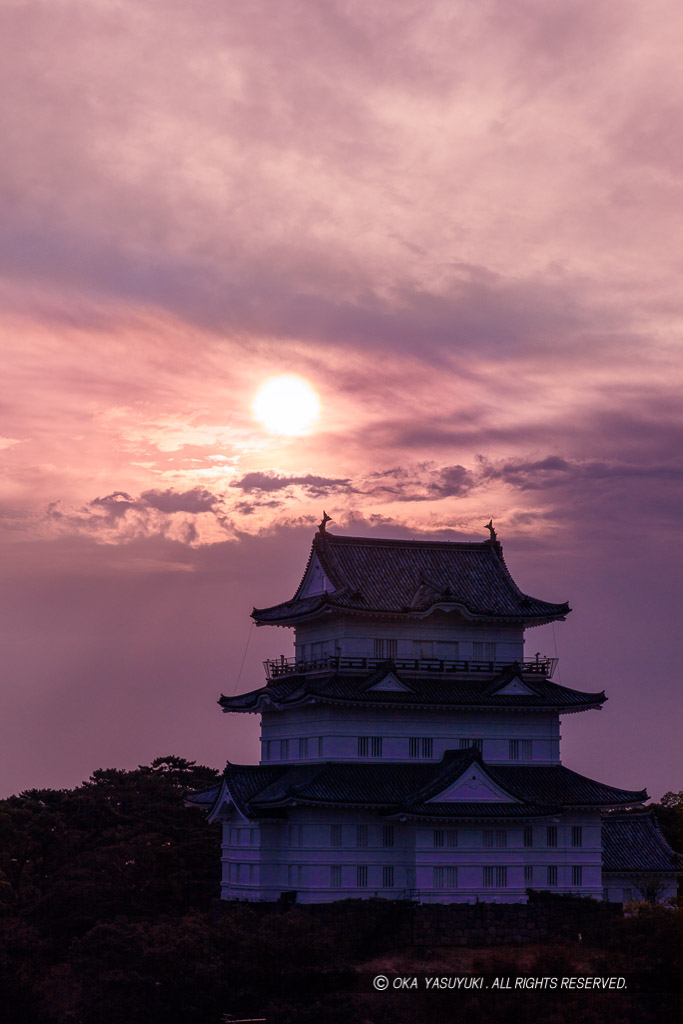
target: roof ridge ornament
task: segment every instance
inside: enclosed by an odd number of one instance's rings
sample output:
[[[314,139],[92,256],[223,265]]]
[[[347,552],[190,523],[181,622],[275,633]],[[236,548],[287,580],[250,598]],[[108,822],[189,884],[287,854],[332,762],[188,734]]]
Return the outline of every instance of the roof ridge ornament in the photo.
[[[493,524],[492,517],[485,526],[490,532],[490,540],[494,543],[497,539],[497,534]]]
[[[332,521],[332,517],[327,514],[325,510],[323,510],[323,518],[319,525],[319,532],[323,534],[326,530],[326,526],[327,522]]]

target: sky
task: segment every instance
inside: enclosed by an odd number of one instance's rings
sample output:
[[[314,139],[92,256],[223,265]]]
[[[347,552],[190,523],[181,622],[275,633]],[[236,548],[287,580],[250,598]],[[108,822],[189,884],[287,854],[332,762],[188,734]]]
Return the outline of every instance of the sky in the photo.
[[[5,0],[0,6],[0,137],[0,353],[0,637],[2,641],[0,797],[31,787],[74,787],[99,767],[131,768],[172,752],[216,767],[258,760],[258,719],[220,713],[218,696],[261,686],[263,658],[290,652],[291,631],[251,627],[250,611],[293,596],[324,508],[338,534],[482,540],[492,516],[510,569],[523,592],[574,608],[566,622],[531,630],[526,651],[558,656],[562,684],[608,694],[605,708],[563,718],[563,763],[600,781],[652,794],[681,789],[679,665],[681,438],[683,78],[680,55],[683,9],[672,0],[517,0],[226,2],[222,0]],[[253,398],[268,380],[294,373],[316,390],[321,412],[305,434],[269,429],[253,415]]]

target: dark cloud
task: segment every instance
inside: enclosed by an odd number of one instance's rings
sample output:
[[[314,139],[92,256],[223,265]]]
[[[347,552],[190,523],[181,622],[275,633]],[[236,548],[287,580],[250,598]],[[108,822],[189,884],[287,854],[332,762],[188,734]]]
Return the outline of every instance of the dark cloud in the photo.
[[[313,497],[321,497],[337,491],[346,491],[353,490],[349,478],[331,478],[309,474],[297,476],[280,475],[273,472],[266,472],[256,471],[248,473],[239,480],[233,481],[230,486],[241,490],[246,493],[261,492],[271,492],[285,489],[291,486],[301,486]]]
[[[142,492],[140,496],[140,503],[163,512],[170,513],[179,512],[198,513],[212,511],[220,504],[220,499],[205,488],[196,487],[181,493],[170,488],[164,491],[150,490]]]

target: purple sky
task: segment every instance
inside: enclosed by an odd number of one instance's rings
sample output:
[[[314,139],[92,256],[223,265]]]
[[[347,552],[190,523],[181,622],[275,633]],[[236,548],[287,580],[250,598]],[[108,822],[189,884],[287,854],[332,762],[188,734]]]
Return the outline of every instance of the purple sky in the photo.
[[[0,9],[5,56],[0,73],[1,331],[0,510],[2,685],[0,796],[32,786],[74,786],[98,767],[131,767],[172,751],[212,765],[257,759],[257,719],[222,716],[215,701],[233,691],[248,638],[240,691],[261,685],[261,658],[288,651],[289,632],[250,628],[250,610],[292,596],[324,506],[339,533],[484,539],[492,515],[510,568],[522,590],[575,608],[566,623],[530,632],[528,652],[558,653],[563,684],[609,693],[605,710],[564,718],[564,763],[609,783],[661,793],[683,787],[679,750],[680,458],[683,94],[680,52],[683,12],[672,0],[469,2],[273,2],[16,0]],[[252,400],[262,383],[284,372],[309,380],[321,399],[321,417],[304,437],[268,433],[252,414]]]

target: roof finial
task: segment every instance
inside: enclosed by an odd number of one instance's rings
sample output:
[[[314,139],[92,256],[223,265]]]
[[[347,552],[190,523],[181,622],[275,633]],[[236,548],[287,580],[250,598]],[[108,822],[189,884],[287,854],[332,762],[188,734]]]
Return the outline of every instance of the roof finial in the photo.
[[[322,534],[326,529],[326,525],[328,521],[332,521],[332,517],[327,514],[325,510],[323,510],[323,518],[319,526],[319,530]]]
[[[490,531],[490,541],[496,541],[497,537],[496,530],[494,529],[492,519],[491,518],[489,522],[485,524],[486,528]]]

